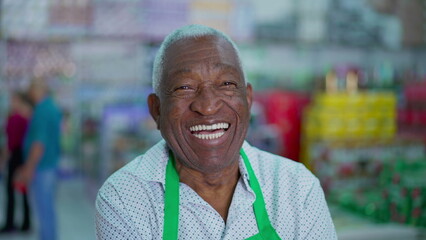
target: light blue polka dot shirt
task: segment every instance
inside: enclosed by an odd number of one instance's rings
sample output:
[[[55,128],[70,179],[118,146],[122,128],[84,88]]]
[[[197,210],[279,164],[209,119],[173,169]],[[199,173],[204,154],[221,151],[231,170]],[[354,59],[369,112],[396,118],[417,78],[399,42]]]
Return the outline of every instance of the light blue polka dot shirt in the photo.
[[[99,191],[96,201],[96,234],[98,239],[162,239],[164,210],[164,190],[166,166],[168,159],[168,150],[163,139],[143,155],[138,157],[112,175],[104,184]],[[266,207],[271,222],[276,231],[282,239],[315,239],[326,240],[337,239],[335,229],[328,210],[318,179],[301,164],[260,150],[244,142],[243,147],[258,179],[265,199]],[[192,189],[184,183],[180,183],[180,190],[179,239],[192,240],[236,240],[248,238],[258,233],[257,225],[252,206],[256,196],[248,183],[248,173],[241,157],[239,164],[241,176],[237,184],[229,210],[226,223],[218,213]]]

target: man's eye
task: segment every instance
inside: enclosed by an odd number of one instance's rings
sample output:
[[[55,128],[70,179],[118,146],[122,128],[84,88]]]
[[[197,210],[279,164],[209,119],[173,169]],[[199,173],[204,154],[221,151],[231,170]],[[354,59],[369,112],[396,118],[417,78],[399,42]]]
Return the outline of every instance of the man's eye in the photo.
[[[231,87],[235,87],[238,85],[234,82],[230,81],[226,81],[222,83],[224,84],[222,85]]]
[[[190,90],[190,87],[185,85],[186,86],[180,86],[176,88],[175,87],[175,91],[182,90]]]

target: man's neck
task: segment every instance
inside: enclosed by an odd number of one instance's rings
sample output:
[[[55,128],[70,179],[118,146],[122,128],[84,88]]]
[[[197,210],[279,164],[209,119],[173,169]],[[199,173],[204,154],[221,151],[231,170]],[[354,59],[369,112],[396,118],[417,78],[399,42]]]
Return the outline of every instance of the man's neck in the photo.
[[[37,97],[36,104],[39,104],[44,101],[47,97],[48,96],[40,96],[38,99]]]
[[[203,173],[184,166],[177,161],[176,167],[181,181],[190,187],[216,210],[222,217],[226,221],[229,208],[236,185],[240,176],[239,171],[239,165],[237,161],[232,165],[220,171],[212,173]]]

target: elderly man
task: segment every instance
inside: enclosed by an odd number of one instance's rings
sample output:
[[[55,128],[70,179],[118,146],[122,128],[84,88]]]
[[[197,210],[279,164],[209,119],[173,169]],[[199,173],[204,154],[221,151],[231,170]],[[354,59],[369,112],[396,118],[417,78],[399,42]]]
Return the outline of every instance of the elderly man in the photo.
[[[236,45],[223,33],[208,27],[197,25],[190,25],[177,30],[169,35],[162,44],[154,62],[153,85],[155,93],[148,96],[149,109],[164,139],[156,145],[111,176],[99,191],[96,203],[96,229],[98,239],[261,239],[336,239],[334,227],[319,182],[303,165],[252,147],[244,141],[249,124],[252,88],[245,79]]]

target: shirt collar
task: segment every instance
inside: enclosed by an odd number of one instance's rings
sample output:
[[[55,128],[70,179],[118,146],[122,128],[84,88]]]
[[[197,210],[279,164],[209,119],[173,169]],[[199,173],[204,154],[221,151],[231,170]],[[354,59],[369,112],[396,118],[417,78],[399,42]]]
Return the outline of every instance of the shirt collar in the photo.
[[[255,194],[253,190],[251,188],[249,182],[250,180],[248,172],[243,159],[240,154],[239,161],[239,169],[241,176],[243,180],[244,186],[246,190],[253,194]],[[242,147],[246,154],[252,166],[253,164],[254,158],[257,157],[251,154],[252,151],[248,151],[252,149],[251,145],[247,142],[245,140],[242,146]]]
[[[135,170],[137,175],[142,179],[148,181],[158,182],[164,185],[165,183],[165,176],[166,168],[168,160],[168,148],[165,140],[162,140],[149,149],[146,153],[139,157],[139,163]]]
[[[140,156],[140,162],[136,169],[136,173],[143,179],[147,181],[151,181],[158,182],[164,185],[165,183],[166,168],[169,156],[168,148],[165,140],[162,140],[148,150],[144,155]],[[249,177],[247,169],[241,156],[240,155],[239,162],[239,170],[244,183],[245,188],[249,191],[253,192],[249,186]],[[250,160],[255,157],[248,151],[251,147],[245,140],[242,146]]]

